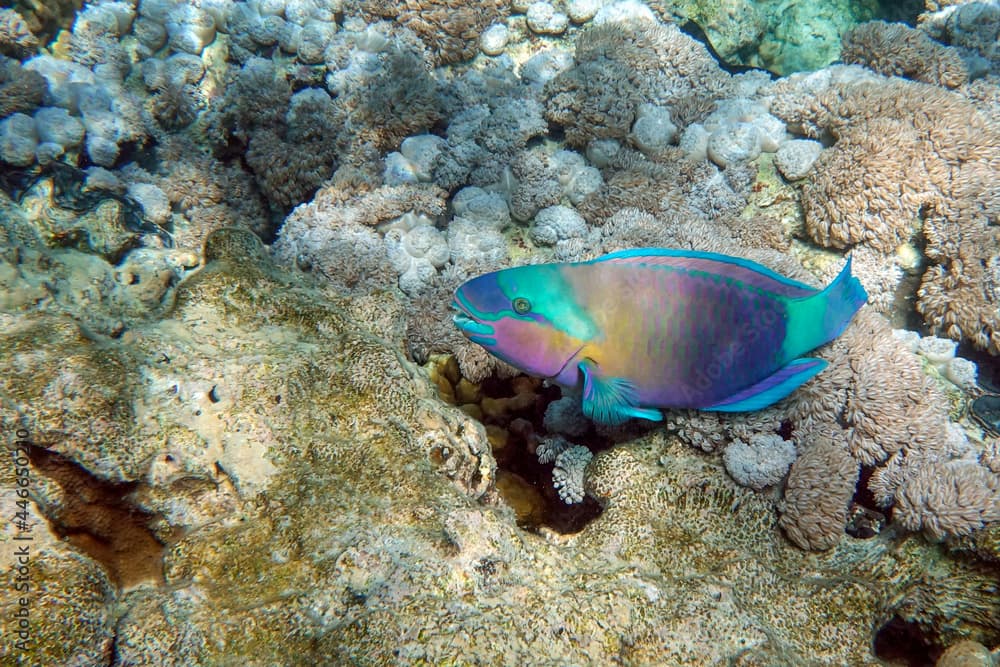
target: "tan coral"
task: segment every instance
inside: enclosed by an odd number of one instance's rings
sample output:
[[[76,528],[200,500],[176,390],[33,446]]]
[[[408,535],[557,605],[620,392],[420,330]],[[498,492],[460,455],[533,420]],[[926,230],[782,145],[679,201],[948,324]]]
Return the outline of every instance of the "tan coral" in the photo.
[[[471,59],[477,53],[480,36],[490,24],[503,21],[509,9],[509,3],[504,0],[488,0],[484,2],[469,3],[458,0],[405,0],[401,1],[377,0],[346,0],[344,10],[347,15],[359,15],[367,21],[389,20],[414,32],[433,54],[437,66]]]
[[[948,419],[944,397],[933,381],[923,371],[919,359],[893,337],[884,319],[874,315],[862,315],[848,334],[850,338],[849,364],[852,371],[851,384],[844,413],[847,423],[852,427],[849,437],[850,451],[857,460],[868,466],[877,465],[903,447],[926,450],[939,447],[946,439]]]
[[[859,465],[849,453],[843,441],[830,433],[820,433],[800,440],[801,454],[792,466],[786,485],[784,499],[785,507],[778,522],[791,541],[803,549],[824,550],[837,545],[844,533],[848,507],[854,494],[859,472]]]
[[[960,86],[968,81],[968,73],[964,63],[956,50],[935,42],[922,31],[911,28],[903,24],[872,21],[857,26],[846,32],[842,39],[841,60],[846,63],[864,65],[881,74],[898,76],[952,88]]]
[[[920,206],[931,198],[928,182],[920,180],[917,166],[921,158],[915,130],[905,120],[877,119],[856,129],[849,130],[840,136],[835,149],[822,152],[802,191],[802,203],[807,233],[819,244],[828,247],[843,248],[865,243],[889,253],[903,240],[908,239],[916,226]]]
[[[924,233],[928,240],[927,256],[936,263],[925,271],[918,294],[917,309],[933,329],[957,340],[968,340],[977,348],[986,350],[995,355],[1000,353],[1000,288],[1000,232],[996,225],[994,215],[971,211],[963,215],[938,215],[936,206],[930,212],[925,222]]]
[[[43,76],[34,71],[22,68],[19,62],[11,59],[0,58],[0,119],[19,112],[30,113],[40,105],[46,90],[46,82]]]
[[[37,38],[31,31],[26,21],[18,12],[12,9],[4,8],[0,10],[0,53],[15,57],[22,58],[36,51],[39,43]]]
[[[630,131],[639,103],[647,102],[670,107],[672,118],[683,125],[699,120],[711,111],[713,101],[724,95],[730,84],[728,75],[721,70],[702,45],[681,32],[676,26],[634,20],[634,22],[615,22],[589,28],[577,40],[576,65],[560,74],[546,84],[546,118],[565,127],[567,141],[570,145],[583,146],[593,138],[625,139]]]
[[[683,186],[712,177],[715,167],[708,163],[686,160],[682,149],[672,147],[666,149],[654,162],[636,151],[625,149],[620,150],[611,163],[609,172],[601,186],[585,198],[576,208],[591,225],[601,225],[618,211],[624,208],[635,208],[659,216],[672,217],[676,215],[684,218],[691,217]]]
[[[995,176],[1000,170],[1000,114],[983,112],[968,98],[932,85],[864,74],[852,68],[833,68],[824,74],[779,83],[772,110],[797,130],[815,136],[830,134],[838,141],[821,155],[802,190],[806,229],[815,241],[836,248],[864,244],[888,255],[903,241],[922,230],[927,242],[926,254],[930,261],[916,305],[934,331],[996,353],[1000,352],[1000,313],[997,309],[996,267],[1000,261],[1000,235],[994,223],[1000,216],[1000,193],[995,186]]]
[[[972,461],[956,460],[923,466],[900,487],[895,496],[894,517],[907,530],[921,530],[931,538],[939,540],[949,536],[961,536],[981,528],[986,524],[1000,521],[1000,476]]]

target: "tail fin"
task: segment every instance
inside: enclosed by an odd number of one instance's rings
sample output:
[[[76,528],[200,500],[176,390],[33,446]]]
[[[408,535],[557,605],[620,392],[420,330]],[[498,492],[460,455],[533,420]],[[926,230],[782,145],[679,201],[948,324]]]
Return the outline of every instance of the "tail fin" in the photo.
[[[868,299],[867,293],[858,279],[851,274],[851,257],[835,279],[822,291],[806,297],[790,300],[788,304],[789,317],[784,347],[790,359],[796,358],[809,351],[834,339],[842,333],[854,315]]]

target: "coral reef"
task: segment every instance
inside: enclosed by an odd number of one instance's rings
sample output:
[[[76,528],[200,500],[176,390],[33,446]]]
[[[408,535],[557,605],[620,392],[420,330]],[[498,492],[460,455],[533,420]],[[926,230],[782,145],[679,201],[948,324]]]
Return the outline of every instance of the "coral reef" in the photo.
[[[926,239],[928,260],[916,306],[932,329],[994,353],[1000,352],[993,273],[998,238],[992,221],[1000,214],[1000,199],[988,184],[1000,166],[1000,122],[963,96],[932,85],[875,76],[858,69],[831,69],[805,77],[793,77],[776,85],[775,111],[796,131],[811,137],[833,137],[835,145],[823,151],[805,180],[801,196],[806,229],[812,239],[824,246],[842,248],[865,244],[888,256],[918,232]]]
[[[959,87],[968,81],[968,74],[965,64],[957,52],[933,41],[924,32],[899,24],[892,24],[881,21],[873,21],[854,27],[843,36],[841,59],[845,64],[861,64],[880,74],[891,76],[897,76],[951,88]]]
[[[844,64],[777,81],[760,71],[730,74],[704,44],[659,17],[696,18],[723,54],[781,69],[827,62],[847,27],[872,16],[873,4],[812,3],[769,16],[776,3],[527,2],[232,0],[93,1],[0,11],[0,67],[0,428],[30,433],[33,479],[29,507],[38,537],[37,645],[24,664],[280,664],[289,657],[325,664],[447,663],[459,655],[486,664],[880,664],[884,634],[901,624],[930,655],[966,639],[995,647],[1000,640],[995,570],[1000,507],[996,396],[979,396],[992,366],[956,341],[998,354],[1000,113],[993,5],[973,2],[926,14],[916,29],[876,21],[843,36]],[[587,260],[605,252],[646,245],[741,255],[803,283],[824,284],[843,266],[845,250],[873,298],[842,336],[816,353],[830,364],[816,378],[768,410],[745,415],[668,411],[663,425],[595,426],[581,414],[580,398],[501,363],[455,330],[449,307],[456,285],[478,273],[522,263]],[[909,333],[916,307],[932,331]],[[4,467],[0,497],[6,501],[16,482]],[[0,632],[10,636],[10,607],[1,602]]]
[[[508,3],[498,0],[492,0],[471,5],[455,0],[445,0],[390,2],[383,0],[344,0],[344,12],[350,15],[358,15],[369,21],[390,20],[413,31],[424,43],[433,55],[436,64],[446,64],[469,59],[475,54],[481,35],[490,24],[503,20],[508,10]]]
[[[997,620],[996,597],[970,598],[956,610],[956,597],[988,587],[991,573],[947,559],[939,547],[919,541],[858,540],[819,555],[796,550],[776,531],[771,501],[728,481],[718,461],[658,432],[600,454],[585,469],[585,484],[606,506],[603,514],[578,534],[558,541],[528,536],[516,527],[513,511],[493,503],[493,462],[482,426],[434,399],[428,378],[398,352],[400,338],[382,339],[360,320],[400,304],[332,300],[270,264],[263,246],[246,230],[219,230],[206,239],[204,269],[181,284],[175,310],[118,341],[80,341],[83,355],[107,355],[109,346],[126,359],[125,375],[142,375],[144,381],[115,383],[139,410],[136,415],[111,413],[111,424],[131,424],[139,440],[118,445],[133,460],[134,497],[143,510],[162,517],[164,587],[115,588],[106,607],[75,589],[89,615],[117,609],[113,642],[121,659],[136,662],[205,663],[234,658],[274,662],[289,654],[373,664],[409,656],[436,663],[453,657],[457,641],[464,653],[532,663],[539,654],[569,661],[663,659],[682,666],[750,656],[766,664],[793,653],[832,663],[874,664],[869,629],[894,613],[910,619],[933,619],[952,609],[942,642],[965,637],[993,642]],[[77,649],[75,630],[68,637],[38,643],[32,658],[49,661]],[[71,460],[85,459],[93,447],[84,444],[64,452]],[[538,634],[539,613],[551,616],[554,632]],[[159,628],[169,628],[174,639],[167,658]],[[20,424],[34,433],[38,417],[26,412]],[[59,319],[39,324],[52,330],[64,326]],[[50,406],[69,406],[65,395]]]
[[[669,111],[670,117],[683,126],[703,118],[711,109],[711,102],[724,96],[729,85],[729,77],[717,67],[702,45],[682,33],[675,26],[646,21],[613,22],[587,29],[577,39],[574,66],[560,73],[545,85],[546,118],[564,128],[567,142],[573,147],[584,147],[593,139],[627,140],[643,103],[654,104]]]

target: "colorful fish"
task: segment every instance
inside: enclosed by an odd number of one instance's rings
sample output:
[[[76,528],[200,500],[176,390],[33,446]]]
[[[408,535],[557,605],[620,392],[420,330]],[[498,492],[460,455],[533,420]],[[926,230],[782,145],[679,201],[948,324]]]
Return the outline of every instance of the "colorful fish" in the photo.
[[[453,320],[464,335],[500,359],[529,374],[546,378],[568,389],[582,388],[583,413],[596,421],[615,425],[632,418],[662,420],[661,408],[690,408],[728,412],[759,410],[783,398],[826,367],[826,361],[802,356],[839,336],[868,297],[861,283],[850,273],[850,259],[835,280],[822,291],[791,279],[749,260],[713,253],[665,249],[625,250],[584,262],[531,265],[496,271],[468,280],[456,290],[453,305],[460,311]]]

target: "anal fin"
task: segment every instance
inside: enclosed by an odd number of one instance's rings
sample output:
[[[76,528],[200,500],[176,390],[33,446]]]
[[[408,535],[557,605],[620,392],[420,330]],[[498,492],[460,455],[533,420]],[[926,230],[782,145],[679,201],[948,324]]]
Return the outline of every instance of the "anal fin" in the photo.
[[[766,378],[718,403],[700,409],[708,411],[731,412],[746,412],[759,410],[767,407],[787,396],[826,367],[827,363],[824,359],[808,358],[801,358],[793,361]]]

